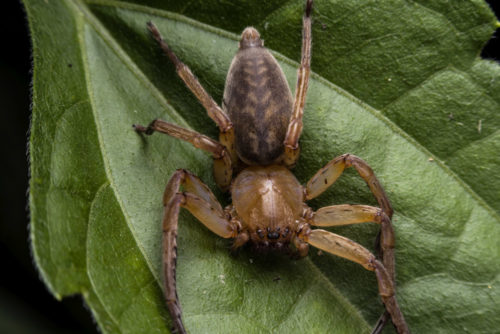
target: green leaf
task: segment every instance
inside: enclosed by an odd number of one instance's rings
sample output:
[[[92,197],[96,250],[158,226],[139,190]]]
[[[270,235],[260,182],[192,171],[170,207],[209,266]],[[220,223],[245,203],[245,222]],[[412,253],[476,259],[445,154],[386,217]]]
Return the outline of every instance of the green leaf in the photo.
[[[167,333],[171,325],[160,289],[162,189],[176,168],[187,168],[202,178],[214,191],[224,205],[230,203],[228,196],[217,191],[212,177],[210,157],[183,142],[159,135],[143,138],[130,129],[133,123],[146,123],[158,117],[215,137],[218,129],[176,75],[173,68],[147,33],[145,22],[153,20],[176,53],[189,66],[217,101],[221,100],[226,71],[237,48],[238,35],[247,24],[256,26],[284,69],[291,87],[295,86],[297,62],[300,56],[302,1],[235,2],[226,3],[214,0],[190,2],[83,0],[43,1],[25,0],[33,42],[33,113],[30,143],[31,178],[30,193],[32,248],[41,276],[57,298],[81,292],[104,333]],[[477,58],[480,50],[495,29],[495,18],[483,1],[317,1],[314,8],[312,78],[306,104],[301,158],[295,172],[300,182],[306,182],[321,166],[337,155],[349,152],[362,157],[372,166],[385,188],[395,208],[398,299],[413,333],[495,333],[500,325],[500,113],[500,70],[498,64]],[[229,241],[218,239],[185,211],[180,217],[178,287],[186,326],[190,332],[227,333],[322,333],[326,332],[353,333],[368,332],[383,311],[374,275],[356,264],[312,250],[309,259],[294,261],[278,257],[261,258],[247,250],[235,258],[228,254]],[[310,204],[315,208],[336,203],[376,203],[361,179],[350,169],[331,189]],[[371,248],[378,226],[362,224],[334,230]]]

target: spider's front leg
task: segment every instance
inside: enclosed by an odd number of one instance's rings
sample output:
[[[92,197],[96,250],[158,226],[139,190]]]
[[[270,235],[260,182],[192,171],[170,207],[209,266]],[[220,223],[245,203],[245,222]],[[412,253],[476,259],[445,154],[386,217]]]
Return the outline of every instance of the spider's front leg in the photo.
[[[220,204],[207,186],[197,177],[193,174],[185,170],[181,169],[175,172],[168,183],[165,190],[163,198],[164,211],[162,220],[163,236],[162,248],[163,252],[162,256],[164,277],[165,281],[165,297],[169,312],[173,320],[175,330],[182,334],[186,333],[181,316],[181,309],[176,288],[176,268],[178,217],[180,208],[184,207],[210,230],[221,237],[226,238],[233,238],[237,236],[240,228],[237,223],[228,219],[225,214]],[[179,191],[182,185],[184,192]]]
[[[375,256],[362,246],[347,238],[321,229],[311,230],[310,235],[303,235],[299,237],[304,241],[315,247],[330,253],[350,260],[360,264],[367,270],[374,271],[378,282],[379,293],[385,305],[386,309],[391,315],[392,321],[397,330],[398,334],[406,334],[410,333],[409,329],[395,297],[395,290],[393,281],[390,275],[382,263],[375,258]]]

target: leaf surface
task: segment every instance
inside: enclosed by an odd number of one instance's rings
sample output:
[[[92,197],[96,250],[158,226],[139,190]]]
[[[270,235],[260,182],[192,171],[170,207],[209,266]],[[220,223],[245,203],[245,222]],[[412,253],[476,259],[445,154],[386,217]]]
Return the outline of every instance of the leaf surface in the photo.
[[[82,292],[104,333],[168,333],[169,321],[161,292],[161,199],[164,186],[176,168],[190,169],[211,187],[224,205],[231,199],[216,190],[211,172],[211,158],[187,144],[159,134],[144,139],[131,130],[131,123],[147,123],[156,117],[217,137],[216,128],[145,30],[145,22],[153,20],[178,56],[191,68],[216,101],[221,101],[225,75],[237,47],[238,33],[247,25],[255,24],[282,66],[292,88],[295,84],[296,59],[300,58],[300,36],[302,1],[222,4],[217,1],[168,2],[144,1],[25,1],[34,45],[33,119],[30,139],[32,236],[34,254],[44,280],[57,297]],[[350,152],[369,162],[384,186],[395,208],[394,224],[397,237],[398,300],[414,333],[494,332],[500,323],[500,222],[499,93],[499,65],[476,57],[494,29],[495,18],[483,2],[386,2],[315,2],[313,34],[313,74],[307,99],[300,161],[294,173],[304,183],[324,164],[337,155]],[[178,288],[186,325],[190,332],[246,333],[367,332],[382,312],[374,275],[356,264],[311,250],[311,258],[299,261],[271,257],[262,259],[246,250],[236,257],[228,255],[229,242],[215,237],[185,211],[180,222],[178,270]],[[361,178],[350,170],[331,189],[310,204],[315,207],[340,203],[376,204]],[[370,248],[378,227],[365,224],[334,229]]]

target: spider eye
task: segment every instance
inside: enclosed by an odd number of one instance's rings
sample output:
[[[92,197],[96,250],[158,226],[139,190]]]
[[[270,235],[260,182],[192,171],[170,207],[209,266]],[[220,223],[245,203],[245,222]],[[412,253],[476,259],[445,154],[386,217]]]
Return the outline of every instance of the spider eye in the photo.
[[[267,236],[268,236],[268,239],[278,239],[280,235],[278,231],[277,233],[276,231],[274,232],[269,232]]]
[[[260,228],[259,230],[258,228],[257,233],[259,237],[259,238],[263,239],[264,238],[264,234],[262,230]]]

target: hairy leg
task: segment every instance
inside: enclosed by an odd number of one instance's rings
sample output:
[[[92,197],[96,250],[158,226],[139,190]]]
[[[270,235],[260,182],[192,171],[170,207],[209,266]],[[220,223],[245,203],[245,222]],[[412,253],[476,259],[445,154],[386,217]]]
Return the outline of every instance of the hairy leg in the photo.
[[[328,163],[315,174],[308,182],[306,188],[306,199],[309,200],[318,196],[331,186],[343,172],[345,168],[354,167],[357,171],[359,175],[363,178],[374,195],[383,211],[391,218],[393,213],[392,207],[381,185],[370,166],[364,161],[355,155],[349,154],[345,154],[335,158]]]
[[[316,226],[338,226],[370,222],[374,222],[380,224],[381,234],[380,245],[382,256],[382,261],[390,276],[394,279],[395,274],[394,253],[395,238],[393,228],[389,218],[382,209],[375,207],[364,205],[357,205],[343,204],[341,205],[328,206],[319,209],[315,212],[311,213],[309,217],[306,217],[306,221],[311,225]]]
[[[379,293],[384,304],[391,317],[393,323],[397,330],[398,334],[406,334],[410,333],[409,329],[395,297],[395,290],[393,280],[382,263],[375,258],[375,256],[362,246],[347,238],[321,229],[311,230],[309,236],[303,236],[304,240],[313,246],[327,252],[347,259],[360,264],[366,269],[375,272],[378,284]]]
[[[203,150],[211,154],[214,159],[214,174],[216,182],[221,189],[227,190],[230,184],[232,176],[232,164],[231,159],[226,147],[218,142],[208,137],[197,132],[180,127],[174,124],[159,120],[154,120],[146,127],[139,125],[133,125],[136,131],[148,135],[150,135],[157,131],[188,142],[192,144],[195,147]]]
[[[380,250],[380,255],[383,260],[384,265],[395,283],[395,274],[394,245],[395,241],[393,229],[391,221],[393,210],[388,198],[379,181],[368,164],[360,158],[350,154],[345,154],[332,160],[315,174],[308,182],[306,188],[306,199],[308,200],[318,196],[332,185],[343,172],[345,168],[354,167],[358,173],[365,181],[377,200],[383,212],[385,217],[381,222],[381,230],[377,239],[377,243],[376,247]],[[376,334],[382,330],[388,318],[387,310],[380,318],[377,324],[377,328],[371,333]]]
[[[163,252],[162,256],[165,285],[165,296],[167,305],[174,324],[175,330],[182,334],[186,333],[182,320],[181,314],[182,314],[176,287],[177,232],[178,230],[178,219],[180,208],[184,207],[214,233],[224,238],[233,238],[237,236],[240,227],[234,221],[230,221],[226,216],[219,203],[213,194],[205,184],[197,177],[193,174],[185,170],[180,169],[175,172],[166,186],[163,199],[164,211],[162,220],[163,238],[162,246]],[[184,188],[185,192],[180,191],[181,186]]]
[[[206,91],[191,71],[188,66],[183,63],[174,53],[161,35],[157,27],[152,22],[148,22],[147,26],[152,35],[159,44],[163,51],[167,55],[174,65],[179,76],[203,106],[207,112],[208,116],[216,123],[220,130],[219,138],[220,142],[226,147],[231,156],[232,162],[235,163],[237,158],[236,152],[234,148],[234,131],[232,123],[228,116]]]
[[[293,111],[287,131],[284,143],[285,147],[285,164],[290,167],[294,166],[299,157],[300,149],[298,142],[303,128],[303,122],[302,122],[305,100],[307,92],[309,79],[311,58],[311,42],[312,38],[311,33],[311,15],[313,0],[307,0],[305,11],[303,18],[302,46],[301,57],[301,64],[297,73],[297,81],[293,106]]]

